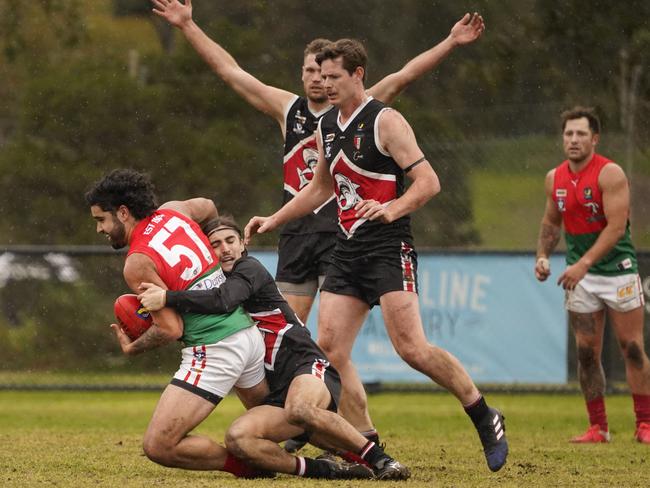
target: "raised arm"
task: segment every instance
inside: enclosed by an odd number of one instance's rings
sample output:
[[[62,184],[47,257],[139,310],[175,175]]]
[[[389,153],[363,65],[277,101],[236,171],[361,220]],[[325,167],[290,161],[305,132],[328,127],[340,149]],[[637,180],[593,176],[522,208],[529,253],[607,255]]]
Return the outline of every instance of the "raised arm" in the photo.
[[[545,180],[545,190],[546,198],[545,209],[540,226],[537,244],[535,271],[536,278],[540,281],[545,281],[551,273],[550,266],[549,257],[556,247],[559,241],[561,233],[562,217],[552,197],[553,191],[555,170],[552,170],[547,173]]]
[[[389,109],[381,113],[379,120],[379,144],[395,161],[405,171],[408,178],[412,180],[411,186],[401,196],[385,207],[375,200],[364,200],[358,203],[355,208],[358,217],[389,223],[421,207],[441,190],[438,177],[419,147],[412,129],[409,124],[400,113],[395,110]]]
[[[629,214],[629,201],[630,197],[628,181],[622,169],[616,163],[609,163],[602,168],[598,181],[602,193],[603,209],[607,223],[590,249],[575,263],[567,268],[559,278],[558,283],[566,289],[573,289],[593,265],[597,263],[612,250],[625,233]]]
[[[287,91],[270,86],[265,84],[241,68],[233,57],[220,45],[208,37],[192,19],[192,0],[185,0],[183,4],[178,0],[152,0],[154,7],[153,12],[181,30],[185,37],[197,52],[219,77],[251,105],[257,109],[271,116],[284,128],[284,116],[286,107],[295,95]]]
[[[125,355],[135,355],[164,345],[173,342],[182,336],[184,328],[183,321],[175,310],[168,308],[152,313],[153,324],[144,334],[132,342],[116,323],[111,325]],[[154,283],[159,286],[166,288],[165,284],[159,276],[151,259],[143,254],[136,253],[127,257],[124,269],[124,277],[129,287],[136,293],[141,282],[146,281]]]
[[[268,232],[288,222],[308,214],[328,201],[333,195],[333,182],[323,151],[319,130],[316,135],[319,157],[312,180],[291,200],[271,216],[265,217],[256,216],[250,219],[244,230],[244,240],[247,245],[254,234]]]
[[[422,53],[411,60],[400,70],[387,76],[367,90],[368,94],[387,104],[391,103],[408,85],[430,71],[443,61],[456,47],[474,42],[480,37],[485,28],[483,18],[476,12],[471,15],[467,13],[453,26],[447,38],[432,48]]]

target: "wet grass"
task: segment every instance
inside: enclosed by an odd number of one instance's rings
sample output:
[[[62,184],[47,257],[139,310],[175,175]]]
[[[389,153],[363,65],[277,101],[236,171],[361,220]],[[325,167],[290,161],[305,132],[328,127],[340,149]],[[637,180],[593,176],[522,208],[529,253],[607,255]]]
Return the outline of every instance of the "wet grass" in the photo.
[[[413,477],[405,486],[445,486],[464,487],[487,486],[647,486],[650,469],[650,447],[633,442],[634,419],[629,396],[611,396],[607,402],[613,439],[610,445],[576,446],[566,442],[569,437],[584,430],[586,423],[582,399],[577,395],[488,395],[489,402],[503,409],[506,416],[511,453],[508,463],[499,473],[491,473],[486,467],[476,434],[454,398],[447,394],[426,393],[372,394],[370,401],[372,414],[390,453],[412,468]],[[258,488],[285,486],[370,486],[372,482],[338,482],[305,480],[282,476],[274,480],[238,480],[225,473],[181,471],[157,466],[142,455],[141,438],[158,397],[157,392],[25,392],[1,391],[0,396],[0,486],[15,487],[22,486],[169,486],[254,486]],[[199,429],[201,433],[222,439],[227,426],[243,410],[235,398],[228,396]],[[310,448],[305,453],[315,455],[317,451]]]

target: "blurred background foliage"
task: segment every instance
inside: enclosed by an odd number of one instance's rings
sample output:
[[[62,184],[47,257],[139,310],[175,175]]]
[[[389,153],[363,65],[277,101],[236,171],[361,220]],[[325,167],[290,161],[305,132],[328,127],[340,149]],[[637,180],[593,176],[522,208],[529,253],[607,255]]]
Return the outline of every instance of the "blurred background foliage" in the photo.
[[[488,27],[481,41],[458,49],[437,68],[409,87],[394,104],[410,121],[426,154],[441,177],[443,192],[413,216],[414,230],[419,247],[519,250],[533,249],[544,204],[543,175],[563,159],[560,143],[559,112],[578,103],[599,108],[604,127],[600,151],[620,163],[627,171],[633,186],[633,233],[638,248],[650,249],[650,110],[650,2],[638,0],[622,2],[575,0],[434,1],[430,0],[331,0],[325,4],[315,0],[240,0],[236,2],[194,0],[194,18],[201,27],[232,54],[244,68],[265,82],[301,94],[300,70],[304,45],[315,37],[357,37],[366,43],[370,57],[368,86],[401,67],[409,59],[441,41],[464,12],[479,11]],[[245,224],[251,215],[266,215],[280,206],[282,193],[282,137],[275,122],[247,105],[214,75],[181,35],[152,14],[148,0],[0,0],[0,244],[100,244],[82,194],[92,182],[114,167],[131,167],[151,173],[161,201],[206,195]],[[96,327],[111,319],[106,309],[123,288],[120,259],[95,261],[89,258],[78,264],[79,279],[45,289],[39,280],[8,280],[0,288],[0,356],[13,366],[68,364],[77,357],[97,367],[158,364],[165,351],[128,361],[117,354],[107,330]],[[277,235],[267,235],[255,242],[259,246],[275,246]],[[64,360],[56,348],[72,343]]]

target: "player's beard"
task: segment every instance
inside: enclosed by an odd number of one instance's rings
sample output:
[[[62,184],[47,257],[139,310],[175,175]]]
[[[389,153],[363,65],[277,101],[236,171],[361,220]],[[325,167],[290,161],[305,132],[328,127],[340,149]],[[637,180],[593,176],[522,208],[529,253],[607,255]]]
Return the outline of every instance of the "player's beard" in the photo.
[[[323,92],[323,94],[319,96],[315,96],[313,95],[309,96],[309,100],[314,103],[317,104],[322,104],[328,101],[328,99],[327,95]]]
[[[109,234],[111,246],[115,249],[120,249],[124,248],[127,244],[126,236],[126,232],[124,224],[115,218],[113,230]]]

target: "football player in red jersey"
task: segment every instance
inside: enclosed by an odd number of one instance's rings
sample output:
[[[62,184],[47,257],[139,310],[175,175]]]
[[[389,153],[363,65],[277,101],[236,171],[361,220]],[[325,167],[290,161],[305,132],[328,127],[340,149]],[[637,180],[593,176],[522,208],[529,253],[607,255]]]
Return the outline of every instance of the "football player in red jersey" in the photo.
[[[545,281],[551,272],[548,258],[558,243],[563,225],[567,247],[567,266],[556,282],[566,290],[565,304],[576,340],[579,380],[586,404],[590,425],[585,433],[570,440],[576,443],[592,443],[609,442],[610,437],[604,399],[605,377],[601,362],[606,311],[620,345],[625,363],[627,380],[632,393],[636,420],[635,438],[640,442],[650,444],[650,363],[644,348],[644,297],[638,272],[636,254],[631,240],[629,220],[630,197],[628,180],[621,166],[595,152],[600,136],[600,122],[593,108],[576,107],[562,114],[563,147],[567,159],[547,174],[545,182],[546,204],[538,238],[535,274],[538,280]]]
[[[312,180],[317,154],[314,132],[319,119],[332,108],[323,88],[320,66],[315,62],[315,55],[330,41],[317,39],[308,44],[305,50],[302,68],[303,96],[265,84],[241,68],[233,57],[221,46],[209,38],[192,20],[192,0],[152,0],[155,13],[179,29],[194,48],[219,77],[252,106],[278,121],[284,140],[284,202],[289,201]],[[279,243],[279,256],[276,280],[281,291],[302,322],[306,323],[318,288],[323,279],[335,241],[337,229],[336,214],[336,203],[332,200],[302,218],[283,227]],[[467,13],[453,26],[449,35],[442,42],[411,60],[400,70],[387,76],[369,89],[367,93],[388,104],[409,84],[436,66],[458,46],[470,43],[479,38],[484,30],[484,22],[480,15]]]
[[[353,423],[368,418],[367,401],[362,385],[350,357],[352,347],[371,306],[380,305],[388,334],[397,353],[410,365],[453,393],[463,405],[478,431],[489,468],[496,472],[505,464],[508,452],[503,416],[495,409],[489,407],[460,362],[452,354],[427,342],[419,311],[417,289],[417,259],[410,230],[409,214],[423,205],[441,190],[438,177],[419,148],[412,129],[402,115],[369,96],[364,88],[365,70],[367,58],[364,47],[357,41],[342,39],[332,44],[317,55],[329,100],[336,108],[320,120],[317,136],[319,159],[314,178],[304,190],[270,217],[253,217],[246,226],[245,234],[247,241],[255,233],[267,232],[318,207],[335,190],[339,206],[339,237],[322,287],[319,315],[319,343],[342,376],[343,389],[341,411]],[[404,184],[405,175],[413,181],[407,190]]]
[[[168,307],[152,313],[153,325],[134,342],[114,323],[112,327],[124,353],[128,355],[138,354],[177,340],[184,342],[180,368],[162,394],[145,434],[143,444],[145,454],[153,461],[165,466],[200,470],[223,470],[245,478],[262,474],[228,453],[226,449],[208,437],[189,433],[209,415],[226,394],[234,387],[246,407],[258,405],[269,392],[264,371],[265,346],[260,331],[238,304],[230,310],[221,314],[179,313]],[[218,215],[213,201],[201,198],[178,202],[168,202],[157,208],[153,186],[148,177],[133,170],[118,169],[113,171],[94,184],[85,196],[96,224],[97,232],[106,235],[114,249],[129,247],[124,267],[124,277],[129,287],[136,292],[141,282],[149,282],[170,290],[203,290],[218,287],[226,281],[223,271],[209,241],[197,223],[204,223]],[[303,475],[326,478],[341,478],[372,477],[372,472],[351,470],[338,463],[315,462],[315,468]],[[289,469],[280,464],[273,464],[273,470],[294,474],[293,467]]]

